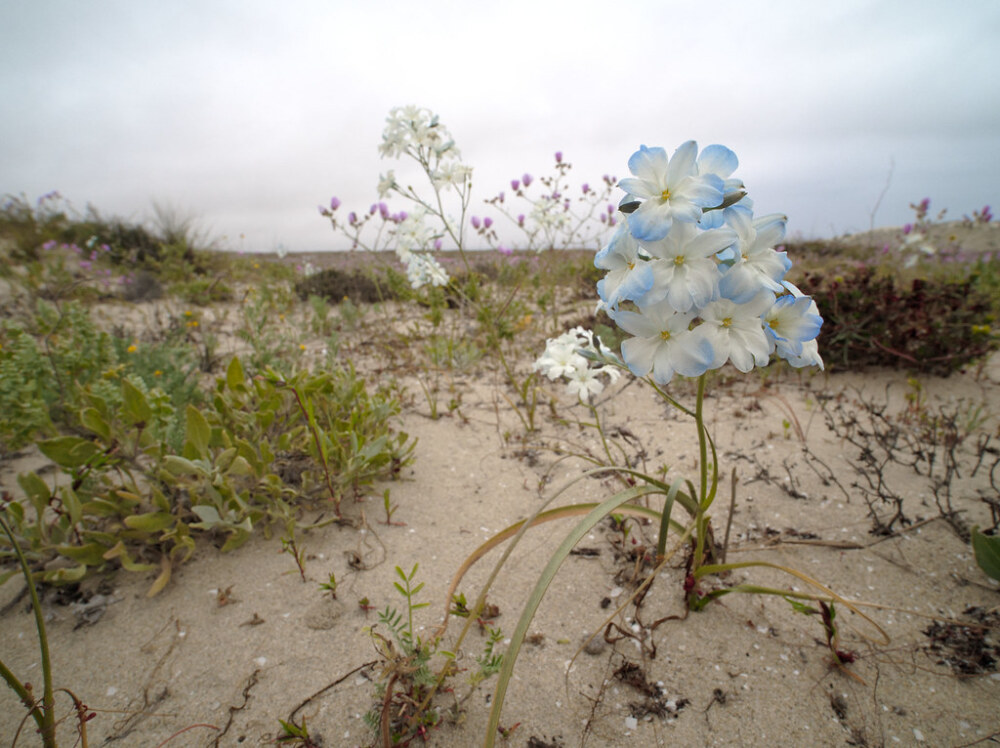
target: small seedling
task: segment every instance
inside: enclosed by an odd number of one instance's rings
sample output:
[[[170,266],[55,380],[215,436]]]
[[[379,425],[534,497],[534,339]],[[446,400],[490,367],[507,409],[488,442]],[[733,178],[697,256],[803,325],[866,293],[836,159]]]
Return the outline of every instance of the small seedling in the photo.
[[[405,522],[395,521],[392,520],[392,516],[398,508],[398,505],[392,504],[390,500],[390,491],[388,488],[383,491],[383,504],[385,512],[385,517],[384,524],[392,526],[405,526]]]
[[[306,724],[306,720],[304,716],[300,726],[291,721],[278,720],[284,733],[275,738],[275,743],[279,745],[298,746],[301,748],[318,748],[322,744],[315,742],[310,736]]]
[[[294,534],[294,529],[290,527],[288,537],[281,537],[282,548],[282,552],[292,555],[303,583],[307,582],[305,572],[305,551],[297,546]]]
[[[322,591],[329,592],[332,599],[336,599],[337,597],[336,593],[337,585],[335,574],[331,571],[328,582],[320,583],[319,586]]]

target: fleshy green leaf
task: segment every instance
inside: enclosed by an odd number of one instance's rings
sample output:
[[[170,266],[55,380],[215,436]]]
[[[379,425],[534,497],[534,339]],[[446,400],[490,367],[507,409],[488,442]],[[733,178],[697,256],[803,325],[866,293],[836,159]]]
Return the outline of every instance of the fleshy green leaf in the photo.
[[[65,545],[57,546],[55,550],[61,555],[88,566],[100,566],[105,562],[104,555],[108,548],[98,543],[90,543],[80,546],[75,546]]]
[[[38,442],[38,447],[43,454],[61,467],[70,469],[83,466],[101,451],[90,441],[81,437],[73,436],[62,436]]]
[[[137,515],[132,515],[124,517],[124,524],[131,529],[149,533],[154,533],[162,531],[168,528],[174,523],[175,517],[171,514],[163,512],[156,512]]]
[[[111,442],[111,430],[109,425],[105,419],[97,409],[92,407],[88,407],[81,411],[80,418],[84,427],[101,437],[106,442]]]
[[[183,450],[184,457],[191,459],[205,459],[208,454],[208,448],[211,437],[211,428],[202,413],[192,405],[188,404],[186,410],[186,439]]]
[[[122,390],[124,409],[125,414],[132,425],[146,424],[152,419],[152,411],[148,403],[144,394],[129,381],[126,379],[122,379]]]
[[[995,580],[1000,581],[1000,536],[988,536],[978,531],[978,528],[973,528],[971,539],[976,561],[982,571]]]
[[[242,390],[245,386],[245,375],[240,361],[238,357],[234,356],[231,360],[227,368],[226,378],[226,382],[229,389],[235,391]]]

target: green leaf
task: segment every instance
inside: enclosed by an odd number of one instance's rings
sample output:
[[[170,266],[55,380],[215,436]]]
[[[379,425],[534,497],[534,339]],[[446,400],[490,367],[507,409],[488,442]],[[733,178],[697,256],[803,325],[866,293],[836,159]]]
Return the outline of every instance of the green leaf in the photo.
[[[38,447],[43,454],[61,467],[69,469],[80,467],[88,463],[100,450],[90,441],[81,437],[73,436],[62,436],[38,442]]]
[[[170,473],[174,475],[198,475],[203,477],[207,477],[207,472],[200,466],[188,459],[175,455],[167,455],[164,459],[163,464],[164,468]]]
[[[160,512],[126,516],[123,523],[129,528],[149,533],[156,533],[165,530],[174,524],[175,517],[170,513]]]
[[[231,360],[227,368],[226,379],[226,383],[229,389],[234,391],[238,391],[245,388],[245,375],[240,361],[238,357],[234,356]]]
[[[152,418],[152,411],[148,403],[144,394],[127,379],[122,379],[122,391],[124,410],[125,414],[128,419],[130,424],[134,425],[147,424]]]
[[[192,507],[192,512],[196,514],[201,521],[200,522],[191,524],[191,526],[200,529],[210,530],[216,526],[223,523],[217,510],[213,507],[209,505],[199,505]]]
[[[106,442],[111,442],[111,429],[108,423],[97,409],[92,407],[89,407],[82,410],[80,416],[81,422],[83,426],[95,434],[99,436]]]
[[[35,473],[33,472],[26,474],[22,474],[18,476],[17,480],[22,489],[31,502],[35,509],[38,517],[42,517],[51,497],[51,492],[46,482]]]
[[[76,493],[71,486],[64,486],[60,488],[60,497],[65,508],[69,514],[71,522],[74,526],[81,522],[83,513],[82,509],[82,505]]]
[[[43,576],[46,582],[54,584],[70,583],[77,582],[83,579],[87,572],[87,566],[83,564],[70,568],[62,568],[47,572]]]
[[[249,476],[256,477],[256,474],[252,467],[244,457],[236,455],[226,470],[226,475]]]
[[[186,439],[183,450],[184,457],[191,459],[205,459],[208,455],[208,448],[211,437],[211,428],[204,416],[194,405],[188,404],[186,410]]]
[[[976,561],[982,571],[995,580],[1000,581],[1000,536],[988,536],[978,531],[978,527],[974,527],[972,533],[971,540]]]
[[[806,604],[786,596],[782,596],[793,608],[795,612],[807,615],[819,614],[820,611]]]
[[[54,549],[61,555],[88,566],[100,566],[105,562],[104,553],[108,550],[107,547],[97,543],[90,543],[81,546],[61,545]]]

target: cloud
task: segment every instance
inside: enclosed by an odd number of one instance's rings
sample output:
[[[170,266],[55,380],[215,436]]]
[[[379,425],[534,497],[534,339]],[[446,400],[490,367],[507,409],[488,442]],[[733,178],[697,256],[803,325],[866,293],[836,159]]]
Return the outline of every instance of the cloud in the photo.
[[[902,1],[826,3],[724,1],[707,5],[639,0],[623,7],[594,2],[509,2],[499,5],[447,2],[295,3],[246,2],[145,4],[106,0],[87,3],[56,1],[11,6],[0,32],[0,93],[10,114],[0,122],[0,191],[39,194],[54,189],[109,213],[143,215],[153,198],[191,207],[223,234],[245,234],[248,247],[267,250],[279,241],[300,250],[333,247],[330,229],[315,214],[315,205],[336,193],[348,205],[368,207],[380,172],[394,167],[376,155],[384,118],[391,107],[413,102],[439,111],[475,172],[478,200],[494,195],[513,175],[547,169],[557,148],[567,153],[579,181],[594,181],[606,172],[624,176],[627,157],[641,143],[672,148],[686,139],[725,143],[737,151],[760,208],[790,213],[790,226],[825,235],[848,225],[865,228],[893,160],[893,181],[877,219],[902,224],[909,202],[927,193],[959,214],[989,200],[1000,159],[1000,82],[990,73],[1000,6],[987,0],[963,4],[961,13]]]

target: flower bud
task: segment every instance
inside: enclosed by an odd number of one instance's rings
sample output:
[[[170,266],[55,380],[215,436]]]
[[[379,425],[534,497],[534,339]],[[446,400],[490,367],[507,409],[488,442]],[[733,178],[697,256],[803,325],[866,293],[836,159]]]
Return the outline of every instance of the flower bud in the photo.
[[[481,222],[478,216],[471,216],[471,224],[477,231],[481,226]]]
[[[532,176],[526,172],[522,177],[522,182],[525,188],[529,187],[533,180]]]
[[[335,196],[330,199],[330,210],[335,211],[341,206],[341,201]]]
[[[486,216],[483,220],[483,224],[486,229],[490,228],[493,222],[491,218]]]
[[[520,189],[520,181],[517,179],[512,179],[510,182],[511,189],[516,192]]]
[[[563,155],[561,151],[557,151],[555,154],[555,159],[557,163],[561,163],[563,158]]]

